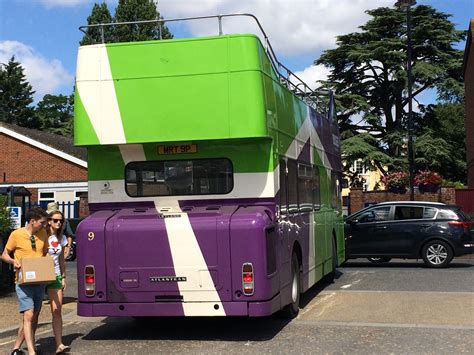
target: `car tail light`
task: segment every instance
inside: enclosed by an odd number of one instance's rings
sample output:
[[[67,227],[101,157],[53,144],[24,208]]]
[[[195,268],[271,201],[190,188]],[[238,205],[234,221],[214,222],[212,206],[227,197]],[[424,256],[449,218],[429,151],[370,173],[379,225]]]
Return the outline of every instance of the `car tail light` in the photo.
[[[253,265],[250,263],[244,263],[242,267],[242,281],[243,293],[248,296],[253,295],[254,291],[254,280]]]
[[[450,225],[462,227],[465,229],[470,229],[473,222],[469,221],[449,221],[448,224]]]
[[[95,267],[92,265],[87,265],[85,268],[84,278],[85,288],[85,295],[89,297],[91,297],[95,295]]]

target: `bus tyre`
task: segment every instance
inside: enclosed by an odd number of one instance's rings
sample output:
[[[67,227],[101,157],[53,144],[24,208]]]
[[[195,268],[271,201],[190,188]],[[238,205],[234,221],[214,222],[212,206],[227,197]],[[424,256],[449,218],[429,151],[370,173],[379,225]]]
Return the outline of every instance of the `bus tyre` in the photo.
[[[333,283],[335,278],[337,266],[337,251],[335,239],[333,236],[332,241],[332,271],[326,275],[324,277],[324,281],[328,283]]]
[[[291,303],[283,308],[282,313],[285,318],[292,319],[298,315],[299,311],[299,307],[301,286],[300,267],[297,256],[294,252],[292,256],[291,269]]]
[[[436,268],[443,268],[447,266],[451,261],[453,257],[453,252],[451,247],[445,242],[438,240],[432,240],[425,244],[422,250],[422,255],[424,262],[427,267]]]

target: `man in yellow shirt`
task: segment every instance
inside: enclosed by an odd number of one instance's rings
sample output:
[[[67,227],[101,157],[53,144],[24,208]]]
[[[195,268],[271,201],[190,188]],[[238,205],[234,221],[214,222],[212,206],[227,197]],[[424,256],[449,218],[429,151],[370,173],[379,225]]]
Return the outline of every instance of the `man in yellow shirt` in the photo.
[[[27,226],[16,230],[11,233],[1,257],[3,261],[13,265],[16,270],[21,269],[21,258],[28,257],[42,256],[46,255],[48,246],[47,241],[47,235],[45,229],[47,222],[47,213],[42,209],[38,207],[32,207],[26,214]],[[36,354],[35,343],[35,333],[44,295],[45,285],[41,284],[37,285],[20,285],[16,283],[16,291],[19,302],[19,310],[23,315],[23,322],[20,326],[12,354],[21,354],[24,352],[20,348],[24,338],[28,347],[28,354]],[[9,255],[13,253],[13,258]]]

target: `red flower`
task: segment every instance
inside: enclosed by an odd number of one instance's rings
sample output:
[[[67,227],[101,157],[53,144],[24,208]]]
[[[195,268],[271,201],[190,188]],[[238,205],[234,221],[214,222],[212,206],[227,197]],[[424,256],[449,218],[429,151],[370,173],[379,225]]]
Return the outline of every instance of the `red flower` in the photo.
[[[423,170],[425,171],[418,171],[418,173],[415,177],[414,180],[414,184],[419,186],[422,185],[433,185],[438,186],[442,184],[443,178],[437,173],[433,171],[427,170]]]
[[[387,189],[394,188],[401,188],[405,187],[410,184],[409,183],[409,174],[405,172],[392,172],[394,173],[389,173],[382,177],[381,181],[385,186]]]

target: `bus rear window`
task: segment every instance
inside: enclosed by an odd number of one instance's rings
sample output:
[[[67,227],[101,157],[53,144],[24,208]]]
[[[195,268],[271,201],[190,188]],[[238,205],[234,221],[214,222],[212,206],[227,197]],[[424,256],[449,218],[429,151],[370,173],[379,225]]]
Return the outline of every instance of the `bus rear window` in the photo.
[[[132,197],[158,196],[189,195],[228,194],[233,188],[233,170],[231,160],[223,159],[175,160],[177,161],[158,161],[132,162],[126,165],[125,170],[125,185],[127,194]]]

